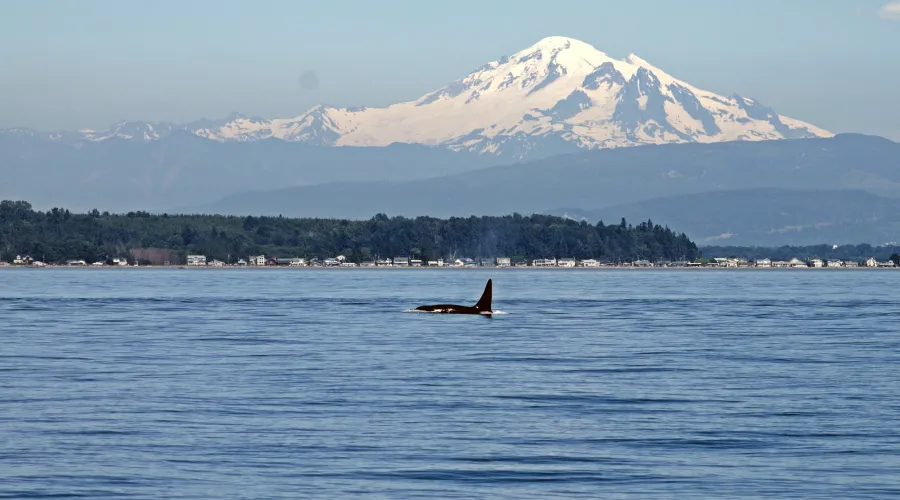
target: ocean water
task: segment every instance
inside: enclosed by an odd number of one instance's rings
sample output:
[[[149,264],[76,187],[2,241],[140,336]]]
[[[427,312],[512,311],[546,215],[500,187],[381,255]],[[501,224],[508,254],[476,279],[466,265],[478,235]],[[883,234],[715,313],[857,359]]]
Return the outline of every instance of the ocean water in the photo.
[[[0,271],[0,498],[529,498],[890,498],[900,494],[900,272],[855,270],[252,270],[45,269]],[[494,318],[405,313],[417,305],[440,302],[475,304],[488,277],[494,280],[494,308],[508,313]]]

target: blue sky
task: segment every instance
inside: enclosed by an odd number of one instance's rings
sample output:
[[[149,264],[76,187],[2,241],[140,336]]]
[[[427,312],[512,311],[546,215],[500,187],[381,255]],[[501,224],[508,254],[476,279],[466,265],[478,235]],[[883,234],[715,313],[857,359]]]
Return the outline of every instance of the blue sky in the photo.
[[[839,132],[853,131],[900,138],[900,7],[890,8],[888,0],[805,0],[563,1],[341,1],[314,3],[303,1],[106,1],[5,0],[0,27],[0,127],[29,126],[43,130],[99,128],[124,119],[185,122],[201,118],[220,118],[232,111],[267,117],[293,116],[318,103],[377,106],[415,98],[464,75],[484,63],[522,49],[549,35],[578,38],[617,58],[633,53],[691,84],[727,95],[733,92],[756,98],[784,114]],[[307,71],[315,72],[319,86],[301,86],[297,80]]]

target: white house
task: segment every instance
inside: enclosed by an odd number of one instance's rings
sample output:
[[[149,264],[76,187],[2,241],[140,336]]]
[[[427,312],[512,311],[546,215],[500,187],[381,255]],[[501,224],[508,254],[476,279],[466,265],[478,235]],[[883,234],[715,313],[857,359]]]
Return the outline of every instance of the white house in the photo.
[[[207,262],[205,255],[187,255],[186,260],[186,264],[189,266],[205,266]]]
[[[772,267],[779,268],[787,268],[791,267],[791,263],[787,261],[773,261],[772,263]]]
[[[848,260],[849,261],[844,261],[843,266],[843,267],[850,268],[858,268],[859,266],[857,262]]]
[[[534,259],[532,263],[532,267],[556,267],[557,263],[556,259]]]
[[[763,258],[756,261],[756,267],[763,268],[771,268],[772,266],[772,262],[771,260],[767,258]]]
[[[376,265],[380,267],[392,267],[393,265],[391,259],[380,259],[376,261]]]
[[[874,257],[869,257],[865,262],[866,267],[878,267],[878,263]]]
[[[496,266],[499,267],[510,267],[511,265],[511,259],[508,257],[500,257],[496,258]]]
[[[223,267],[225,266],[225,262],[215,259],[211,260],[213,261],[208,262],[207,266],[216,267]]]
[[[422,260],[418,259],[411,259],[409,262],[411,267],[422,267]]]
[[[357,263],[344,261],[345,262],[341,262],[341,267],[358,267]]]
[[[791,268],[804,268],[809,267],[807,263],[797,258],[792,258],[789,264]]]
[[[812,259],[810,262],[810,266],[816,268],[820,268],[824,267],[824,262],[820,259]]]
[[[559,267],[572,268],[576,266],[576,259],[572,258],[560,258],[557,262],[557,266]]]
[[[106,265],[105,262],[101,261],[97,261],[91,264],[91,265],[95,267],[102,267]]]
[[[839,267],[843,267],[843,263],[841,260],[837,259],[829,259],[826,264],[826,267],[833,268]]]
[[[85,266],[87,265],[85,261],[83,260],[69,260],[65,263],[69,266]]]
[[[113,258],[112,261],[113,265],[122,266],[127,266],[128,262],[127,258],[117,257],[118,258]]]
[[[239,259],[236,264],[238,266],[247,266],[247,262],[243,259]]]
[[[395,257],[393,260],[393,265],[396,267],[408,267],[409,265],[409,258],[407,257]]]
[[[261,255],[257,256],[250,256],[248,259],[248,264],[252,266],[265,266],[267,262],[265,255]]]
[[[582,260],[581,263],[582,267],[599,267],[599,261],[598,261],[594,259],[585,259],[587,260]]]
[[[435,260],[431,260],[427,261],[427,266],[432,267],[442,267],[444,266],[444,262],[442,258],[441,259]]]

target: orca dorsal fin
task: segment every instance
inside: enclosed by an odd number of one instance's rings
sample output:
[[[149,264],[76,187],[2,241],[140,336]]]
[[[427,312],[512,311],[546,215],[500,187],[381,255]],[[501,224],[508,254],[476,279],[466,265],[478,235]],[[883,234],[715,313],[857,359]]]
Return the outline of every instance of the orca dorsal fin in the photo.
[[[492,299],[492,281],[490,278],[487,283],[483,293],[481,297],[474,307],[480,311],[491,311]]]

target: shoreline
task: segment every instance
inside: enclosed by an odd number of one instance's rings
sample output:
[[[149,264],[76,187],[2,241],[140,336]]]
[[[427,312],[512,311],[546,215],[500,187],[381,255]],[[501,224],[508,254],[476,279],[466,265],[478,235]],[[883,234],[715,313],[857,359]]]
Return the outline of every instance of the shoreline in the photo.
[[[9,265],[0,266],[0,270],[25,270],[56,269],[105,271],[144,270],[183,270],[206,271],[241,270],[252,271],[400,271],[404,270],[427,271],[470,271],[485,270],[510,272],[519,271],[612,271],[616,270],[631,271],[763,271],[792,271],[801,272],[805,270],[828,271],[875,271],[900,270],[900,267],[823,267],[819,268],[809,267],[784,268],[766,267],[718,267],[714,266],[702,267],[671,267],[623,266],[573,267],[462,267],[448,266],[440,267],[434,266],[408,267],[380,266],[373,267],[307,266],[192,266],[185,265],[131,266],[77,266],[57,265],[35,266]]]

